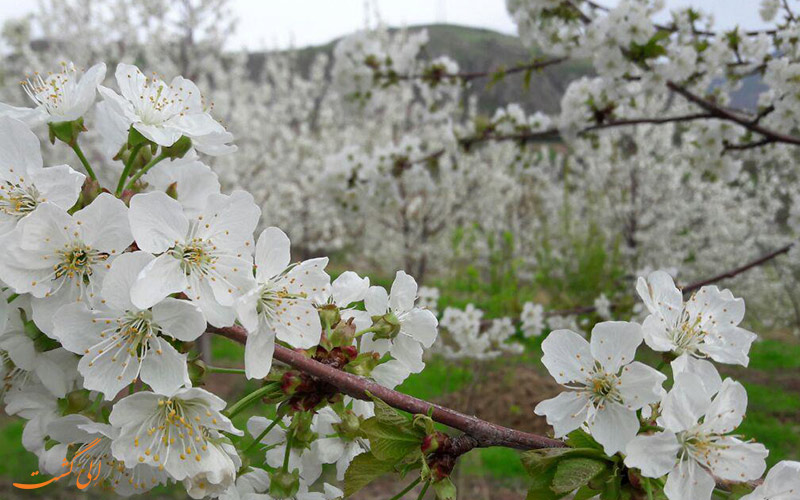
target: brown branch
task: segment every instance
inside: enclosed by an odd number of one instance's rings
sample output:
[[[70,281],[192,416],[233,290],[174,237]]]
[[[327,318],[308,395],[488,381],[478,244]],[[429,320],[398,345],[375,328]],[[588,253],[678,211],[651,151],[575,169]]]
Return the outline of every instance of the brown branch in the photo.
[[[492,70],[485,71],[451,73],[431,71],[430,73],[412,74],[403,75],[392,72],[386,72],[374,71],[374,76],[379,79],[408,81],[413,80],[433,81],[452,80],[459,80],[466,82],[499,74],[506,75],[540,70],[550,66],[559,64],[568,60],[568,57],[559,57],[557,58],[547,59],[524,64],[519,64],[510,68],[499,67]]]
[[[414,414],[430,414],[432,419],[447,426],[461,431],[473,439],[476,447],[488,447],[497,446],[523,450],[562,447],[566,445],[561,441],[508,428],[482,420],[476,417],[463,414],[451,409],[413,397],[385,387],[365,378],[342,371],[309,358],[301,353],[276,344],[274,355],[275,359],[308,374],[335,387],[342,393],[357,399],[371,401],[370,394],[380,399],[394,408]],[[246,343],[247,333],[245,329],[239,326],[224,328],[209,327],[206,331],[224,336],[242,344]]]
[[[685,295],[704,286],[737,276],[749,270],[762,265],[789,251],[794,245],[794,243],[790,243],[743,265],[708,278],[688,284],[681,289]],[[544,312],[545,317],[578,315],[596,312],[597,308],[593,305],[589,306],[579,306],[572,308],[556,310],[550,310]],[[610,309],[622,308],[626,304],[616,303],[611,303]],[[488,326],[492,320],[483,320],[481,326]]]
[[[795,243],[791,243],[764,255],[759,258],[754,260],[734,269],[724,272],[704,280],[698,281],[685,286],[682,290],[684,294],[689,293],[707,285],[712,284],[720,280],[732,278],[747,271],[770,261],[781,255],[789,252]]]
[[[474,136],[463,137],[458,139],[459,144],[466,149],[476,144],[491,141],[514,141],[522,144],[540,141],[557,139],[561,137],[560,131],[556,128],[552,128],[541,131],[528,131],[498,134],[489,132]],[[684,115],[660,118],[645,117],[622,119],[596,124],[585,128],[577,132],[578,135],[583,135],[592,131],[644,124],[661,124],[687,122],[696,120],[716,118],[712,113],[695,113]],[[423,163],[439,157],[445,153],[445,149],[439,149],[421,158],[409,162],[413,164]]]
[[[800,145],[800,137],[785,134],[763,127],[756,121],[744,117],[725,109],[713,102],[703,98],[693,93],[684,87],[672,81],[667,81],[667,87],[703,109],[712,115],[717,118],[735,123],[746,129],[758,134],[766,138],[772,139],[772,142],[778,142],[796,145]]]

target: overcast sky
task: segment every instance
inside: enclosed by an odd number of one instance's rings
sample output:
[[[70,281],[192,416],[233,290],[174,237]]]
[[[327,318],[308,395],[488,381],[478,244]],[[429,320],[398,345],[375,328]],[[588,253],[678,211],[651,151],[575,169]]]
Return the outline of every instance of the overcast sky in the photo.
[[[283,48],[293,45],[297,47],[327,42],[364,26],[366,5],[373,12],[377,12],[386,25],[398,26],[433,23],[449,23],[488,28],[510,34],[515,32],[515,27],[505,8],[505,0],[232,0],[233,8],[240,18],[239,28],[233,48]],[[719,27],[743,26],[750,29],[763,27],[757,12],[759,0],[666,0],[669,7],[692,5],[714,12]],[[24,15],[34,9],[35,1],[0,0],[0,21]],[[612,5],[617,0],[597,0],[606,5]]]

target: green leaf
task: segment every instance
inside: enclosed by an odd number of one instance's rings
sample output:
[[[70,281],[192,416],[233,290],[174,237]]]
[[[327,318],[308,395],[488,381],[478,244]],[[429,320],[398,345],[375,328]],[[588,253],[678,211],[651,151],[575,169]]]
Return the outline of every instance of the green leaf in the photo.
[[[530,475],[535,476],[554,465],[562,459],[571,458],[592,458],[602,460],[605,456],[602,451],[590,448],[549,448],[545,449],[533,450],[521,454],[521,460],[524,468],[528,471]]]
[[[378,460],[372,453],[364,453],[356,456],[350,464],[345,474],[345,482],[344,486],[345,496],[349,497],[382,475],[393,472],[394,468],[392,463]]]
[[[586,448],[599,450],[603,451],[603,447],[587,433],[581,429],[577,429],[567,435],[566,443],[572,448]]]
[[[438,500],[457,500],[457,494],[456,487],[448,477],[439,481],[432,483],[432,486]]]
[[[561,460],[557,465],[551,486],[552,490],[557,493],[568,493],[588,484],[594,478],[604,471],[607,467],[608,463],[597,459],[579,457]]]
[[[370,394],[368,394],[374,403],[374,408],[375,418],[379,421],[391,425],[404,425],[409,423],[410,419],[378,398]]]
[[[588,500],[597,496],[600,492],[588,486],[582,486],[576,493],[573,498],[573,500]]]
[[[550,488],[555,472],[555,467],[551,467],[550,469],[544,471],[540,474],[534,476],[529,488],[527,495],[527,500],[556,500],[566,495],[561,494],[557,494]]]
[[[419,450],[425,435],[424,430],[412,426],[409,420],[404,420],[402,425],[390,425],[378,420],[377,416],[362,422],[361,430],[370,442],[372,452],[378,459],[395,463],[401,461],[412,452]]]

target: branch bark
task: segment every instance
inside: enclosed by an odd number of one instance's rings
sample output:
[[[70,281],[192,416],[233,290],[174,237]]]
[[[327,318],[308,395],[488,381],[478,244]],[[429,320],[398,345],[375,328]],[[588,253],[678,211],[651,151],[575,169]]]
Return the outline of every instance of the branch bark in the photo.
[[[369,394],[380,399],[394,408],[414,414],[431,414],[432,419],[451,428],[459,430],[474,440],[476,447],[489,447],[496,446],[524,450],[547,448],[565,447],[564,442],[545,437],[508,428],[467,415],[448,408],[416,398],[382,386],[368,379],[342,371],[309,358],[301,353],[276,344],[274,355],[274,359],[313,376],[335,387],[342,393],[357,399],[371,401]],[[246,344],[247,332],[242,326],[220,328],[209,326],[207,332],[221,335],[242,344]]]

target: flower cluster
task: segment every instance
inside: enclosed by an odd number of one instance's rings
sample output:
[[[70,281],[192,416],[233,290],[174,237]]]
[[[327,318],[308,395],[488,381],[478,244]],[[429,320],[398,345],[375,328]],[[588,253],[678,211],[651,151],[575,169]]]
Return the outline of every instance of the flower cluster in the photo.
[[[210,114],[195,83],[179,76],[169,82],[122,63],[115,72],[119,92],[100,85],[106,68],[101,63],[83,74],[70,63],[62,72],[31,80],[25,88],[37,106],[31,110],[3,106],[0,123],[0,246],[4,249],[0,272],[0,339],[6,412],[28,420],[23,445],[38,455],[43,472],[54,473],[70,458],[76,475],[88,472],[121,495],[144,492],[159,484],[182,483],[191,497],[239,498],[252,492],[268,496],[258,498],[337,498],[342,492],[327,484],[323,493],[309,492],[324,464],[335,464],[341,480],[352,458],[370,448],[359,433],[360,422],[372,416],[372,404],[346,399],[303,373],[270,369],[276,344],[300,350],[316,360],[394,386],[425,366],[421,356],[437,338],[437,318],[416,304],[418,291],[415,279],[400,270],[390,292],[348,271],[331,283],[325,257],[292,263],[288,236],[274,226],[255,234],[261,213],[250,194],[240,190],[223,195],[217,177],[199,156],[233,153],[232,136]],[[279,413],[272,424],[254,416],[247,425],[256,446],[267,445],[264,469],[242,467],[241,432],[230,419],[258,399],[250,395],[232,406],[196,384],[206,367],[196,359],[195,343],[210,327],[223,328],[239,324],[248,329],[243,375],[265,382],[259,395],[275,400]],[[96,125],[83,118],[96,108],[99,130],[122,165],[113,184],[104,185],[78,145],[82,132]],[[45,168],[37,136],[29,128],[46,125],[53,138],[75,149],[87,175],[64,165]],[[102,471],[92,471],[96,461],[102,463]]]
[[[569,390],[538,404],[535,410],[554,427],[556,437],[563,437],[582,427],[601,445],[607,455],[621,454],[627,467],[638,471],[643,481],[657,480],[668,499],[710,499],[718,481],[745,482],[760,478],[766,468],[767,449],[761,444],[743,440],[733,433],[744,417],[747,405],[747,395],[743,385],[729,378],[723,380],[710,359],[721,363],[747,365],[750,346],[756,336],[738,326],[744,316],[744,302],[729,291],[712,286],[703,287],[686,300],[667,272],[657,271],[639,279],[637,290],[649,313],[643,323],[609,321],[595,324],[589,342],[571,330],[554,330],[543,342],[543,362],[555,380]],[[643,340],[647,346],[671,359],[671,389],[665,392],[666,374],[634,359]]]

